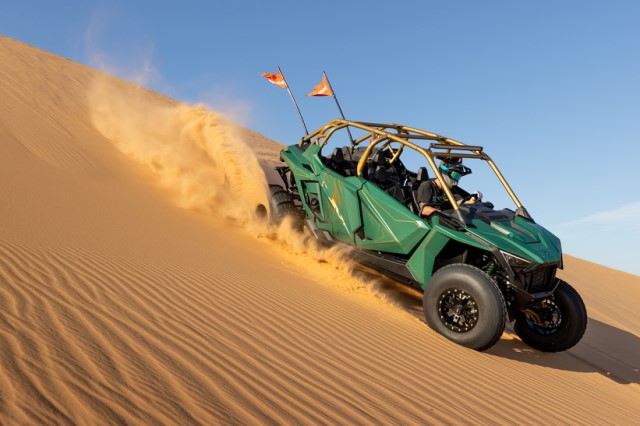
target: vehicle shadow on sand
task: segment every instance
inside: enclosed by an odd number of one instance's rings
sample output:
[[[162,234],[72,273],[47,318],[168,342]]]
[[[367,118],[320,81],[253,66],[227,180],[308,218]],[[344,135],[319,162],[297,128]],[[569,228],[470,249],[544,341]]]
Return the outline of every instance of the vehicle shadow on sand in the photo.
[[[509,325],[500,341],[493,347],[486,351],[489,354],[545,367],[563,370],[590,373],[596,372],[620,384],[640,384],[640,338],[634,334],[595,319],[589,319],[586,332],[581,341],[573,348],[565,352],[557,353],[546,353],[535,350],[523,343],[515,334]]]
[[[517,337],[510,324],[506,327],[505,332],[499,342],[484,353],[494,356],[503,357],[525,363],[561,370],[588,373],[596,372],[620,384],[640,384],[640,337],[619,328],[595,319],[589,319],[586,332],[580,343],[568,351],[559,353],[546,353],[535,350],[526,345]],[[424,322],[421,292],[369,271],[357,271],[376,282],[375,289],[382,297],[420,320]]]

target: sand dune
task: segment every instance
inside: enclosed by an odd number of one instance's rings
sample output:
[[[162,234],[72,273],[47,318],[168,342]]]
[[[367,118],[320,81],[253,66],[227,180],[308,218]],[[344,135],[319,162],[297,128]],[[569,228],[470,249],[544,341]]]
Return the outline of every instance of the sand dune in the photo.
[[[353,266],[343,252],[321,250],[285,228],[273,230],[255,220],[252,209],[268,179],[261,170],[276,160],[280,145],[202,108],[186,105],[5,37],[0,37],[0,408],[0,424],[564,424],[637,424],[640,417],[640,324],[636,307],[640,296],[640,278],[567,256],[561,276],[579,290],[586,302],[591,320],[583,341],[568,352],[553,355],[532,351],[508,330],[495,347],[481,354],[455,345],[429,330],[422,320],[420,294]]]

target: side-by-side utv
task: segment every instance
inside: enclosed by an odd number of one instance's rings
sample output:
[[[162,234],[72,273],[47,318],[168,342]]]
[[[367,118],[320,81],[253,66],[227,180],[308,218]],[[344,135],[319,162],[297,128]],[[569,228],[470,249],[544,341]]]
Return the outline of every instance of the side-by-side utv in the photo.
[[[456,343],[478,350],[488,349],[498,341],[508,321],[512,321],[515,332],[525,343],[538,350],[552,352],[567,350],[579,342],[585,332],[587,321],[586,308],[580,296],[570,285],[556,277],[556,271],[563,266],[560,240],[533,220],[493,161],[480,146],[471,146],[433,133],[402,125],[358,122],[335,119],[281,152],[281,159],[286,164],[278,168],[283,185],[271,185],[270,216],[275,223],[287,216],[299,227],[327,244],[341,243],[352,246],[354,258],[359,262],[424,292],[423,309],[427,324],[433,329]],[[497,209],[478,193],[469,193],[450,183],[446,164],[464,164],[468,174],[479,165],[484,166],[506,200],[513,203],[512,208]],[[440,199],[418,200],[421,186],[439,183]],[[431,212],[425,216],[424,204],[432,206]],[[459,181],[464,187],[469,176]],[[412,171],[409,163],[417,164]]]

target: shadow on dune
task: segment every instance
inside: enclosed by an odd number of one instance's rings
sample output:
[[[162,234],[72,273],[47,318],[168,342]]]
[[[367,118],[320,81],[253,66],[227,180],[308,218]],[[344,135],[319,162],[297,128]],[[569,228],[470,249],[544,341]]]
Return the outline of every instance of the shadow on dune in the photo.
[[[620,384],[640,384],[640,337],[619,328],[595,319],[589,319],[587,330],[581,342],[569,351],[558,353],[546,353],[535,350],[523,343],[514,333],[512,327],[508,325],[501,339],[496,345],[485,352],[489,355],[512,359],[520,362],[537,365],[547,368],[587,373],[598,373]],[[358,270],[367,278],[377,281],[377,291],[384,298],[424,322],[422,308],[422,293],[381,276],[374,272]]]
[[[509,326],[501,340],[493,347],[486,352],[492,355],[499,356],[545,367],[563,370],[590,373],[596,372],[620,384],[640,384],[640,338],[631,333],[595,319],[589,319],[587,330],[580,343],[568,351],[560,353],[543,353],[530,348],[517,338]],[[507,333],[514,338],[505,339]]]

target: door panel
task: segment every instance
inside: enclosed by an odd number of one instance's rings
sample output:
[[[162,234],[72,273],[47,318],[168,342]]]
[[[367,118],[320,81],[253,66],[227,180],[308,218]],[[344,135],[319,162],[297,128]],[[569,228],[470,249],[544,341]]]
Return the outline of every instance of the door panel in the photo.
[[[362,187],[363,179],[356,177],[344,177],[327,168],[320,172],[319,183],[315,183],[319,197],[319,214],[314,214],[314,219],[318,228],[326,230],[332,234],[336,240],[353,243],[353,235],[361,226],[360,204],[358,198],[357,191]],[[308,183],[309,199],[313,203],[312,185]]]
[[[366,182],[359,193],[361,205],[363,228],[355,237],[355,244],[363,249],[383,251],[400,254],[408,254],[426,235],[430,229],[429,225],[423,220],[414,214],[406,207],[371,182]]]

